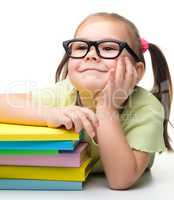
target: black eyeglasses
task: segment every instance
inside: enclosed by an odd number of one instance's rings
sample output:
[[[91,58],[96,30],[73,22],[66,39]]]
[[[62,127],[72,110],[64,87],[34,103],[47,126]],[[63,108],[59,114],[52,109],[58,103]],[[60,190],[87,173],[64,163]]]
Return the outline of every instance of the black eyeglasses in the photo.
[[[84,58],[87,55],[90,50],[91,46],[94,46],[96,50],[98,56],[105,59],[114,59],[118,57],[125,48],[128,52],[135,60],[137,62],[141,61],[141,60],[137,55],[130,47],[126,42],[124,42],[116,40],[103,40],[93,41],[78,39],[71,39],[73,40],[68,40],[63,42],[63,46],[65,50],[68,57],[78,59]]]

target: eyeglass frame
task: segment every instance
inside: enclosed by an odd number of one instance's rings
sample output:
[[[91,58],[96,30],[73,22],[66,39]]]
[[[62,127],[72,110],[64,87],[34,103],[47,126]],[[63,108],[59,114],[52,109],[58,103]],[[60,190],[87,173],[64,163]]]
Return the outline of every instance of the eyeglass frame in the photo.
[[[119,41],[120,40],[109,39],[93,41],[81,39],[76,38],[74,39],[63,41],[63,46],[67,55],[69,58],[80,59],[84,58],[87,55],[90,50],[91,46],[94,46],[98,56],[101,58],[106,59],[114,59],[120,56],[120,55],[124,49],[126,49],[130,55],[134,58],[136,62],[141,62],[141,60],[137,54],[132,49],[128,44],[127,42]],[[98,48],[99,44],[100,44],[104,42],[114,42],[118,44],[119,46],[119,52],[117,56],[113,57],[105,57],[101,56],[100,52]],[[84,56],[79,57],[71,56],[68,46],[71,42],[85,42],[88,46],[87,52],[86,52]]]

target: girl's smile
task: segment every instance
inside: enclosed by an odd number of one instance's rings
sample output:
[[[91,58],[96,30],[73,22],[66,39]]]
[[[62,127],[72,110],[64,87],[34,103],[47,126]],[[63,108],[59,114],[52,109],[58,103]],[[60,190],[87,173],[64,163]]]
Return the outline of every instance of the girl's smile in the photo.
[[[88,90],[95,94],[95,91],[103,88],[106,82],[108,74],[109,69],[114,67],[115,68],[116,68],[117,60],[118,59],[125,55],[126,51],[123,51],[119,58],[115,59],[104,59],[98,56],[96,49],[92,46],[87,54],[84,58],[78,59],[70,58],[68,62],[68,75],[71,81],[79,91],[82,90]],[[116,39],[123,41],[128,41],[126,28],[122,26],[120,29],[120,23],[105,20],[105,21],[98,19],[100,20],[98,20],[94,22],[90,21],[86,24],[82,25],[78,31],[77,30],[76,37],[79,38],[84,38],[90,40],[103,40],[107,38]]]
[[[83,64],[83,65],[79,67],[78,71],[81,72],[87,72],[91,71],[96,72],[103,72],[101,73],[105,72],[109,72],[108,71],[105,66],[101,65],[103,66],[99,65],[89,64],[87,65]]]

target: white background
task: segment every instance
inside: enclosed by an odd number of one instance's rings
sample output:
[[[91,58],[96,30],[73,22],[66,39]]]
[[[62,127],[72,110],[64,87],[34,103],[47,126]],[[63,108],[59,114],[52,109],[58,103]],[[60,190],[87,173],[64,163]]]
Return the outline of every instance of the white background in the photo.
[[[50,84],[54,83],[57,66],[64,52],[62,45],[62,41],[73,37],[75,29],[82,19],[91,13],[104,11],[115,12],[124,16],[133,21],[138,28],[142,37],[153,43],[157,44],[163,51],[168,62],[172,78],[174,81],[174,60],[173,56],[174,50],[174,34],[173,21],[174,15],[172,1],[168,0],[163,1],[156,0],[152,1],[148,0],[144,1],[136,0],[89,0],[87,1],[77,0],[8,0],[0,0],[0,92],[27,92],[33,89],[44,87]],[[147,63],[145,76],[139,84],[148,89],[151,89],[153,82],[152,69],[148,57],[148,53],[146,53]],[[174,106],[172,106],[171,116],[170,120],[174,123]],[[174,135],[174,131],[169,126],[170,134]]]
[[[173,57],[174,47],[174,37],[173,21],[174,15],[172,1],[168,0],[163,1],[156,0],[152,1],[148,0],[144,1],[134,0],[89,0],[85,1],[79,0],[21,0],[0,0],[0,67],[1,71],[0,76],[0,92],[11,92],[16,93],[27,92],[32,89],[41,88],[53,83],[55,80],[55,73],[59,62],[64,52],[62,45],[62,41],[73,37],[74,32],[77,26],[81,21],[85,17],[91,13],[104,11],[109,12],[115,12],[124,16],[131,20],[138,28],[142,37],[149,41],[158,45],[163,51],[168,62],[172,78],[174,81],[174,61]],[[145,75],[139,84],[147,89],[151,89],[153,82],[152,68],[149,58],[148,51],[145,55],[147,63]],[[170,120],[174,123],[174,118],[173,114],[174,110],[173,105],[172,108]],[[169,127],[170,131],[174,136],[174,130]]]
[[[115,12],[124,16],[133,21],[138,28],[142,37],[160,46],[166,56],[172,74],[174,79],[174,61],[173,57],[174,47],[174,36],[173,21],[174,15],[172,1],[168,0],[162,1],[151,1],[127,0],[89,0],[85,1],[75,0],[74,1],[66,0],[0,0],[0,65],[1,69],[0,78],[0,91],[7,92],[23,92],[28,90],[33,87],[43,87],[48,84],[53,83],[57,66],[64,52],[62,45],[62,41],[73,37],[74,32],[77,26],[81,21],[85,17],[91,13],[102,11]],[[152,87],[152,81],[151,66],[147,64],[146,73],[140,84],[148,88]]]

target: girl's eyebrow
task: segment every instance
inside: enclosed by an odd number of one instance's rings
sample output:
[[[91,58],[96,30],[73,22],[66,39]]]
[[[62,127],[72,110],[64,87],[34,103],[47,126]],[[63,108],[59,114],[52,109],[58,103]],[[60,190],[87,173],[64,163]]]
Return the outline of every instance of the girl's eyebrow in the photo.
[[[110,37],[109,38],[107,37],[101,38],[97,40],[92,40],[88,38],[80,37],[75,37],[75,39],[79,39],[83,40],[92,41],[105,40],[112,40],[123,41],[121,40],[116,38]]]
[[[85,40],[89,40],[89,39],[81,37],[73,37],[76,39]]]

